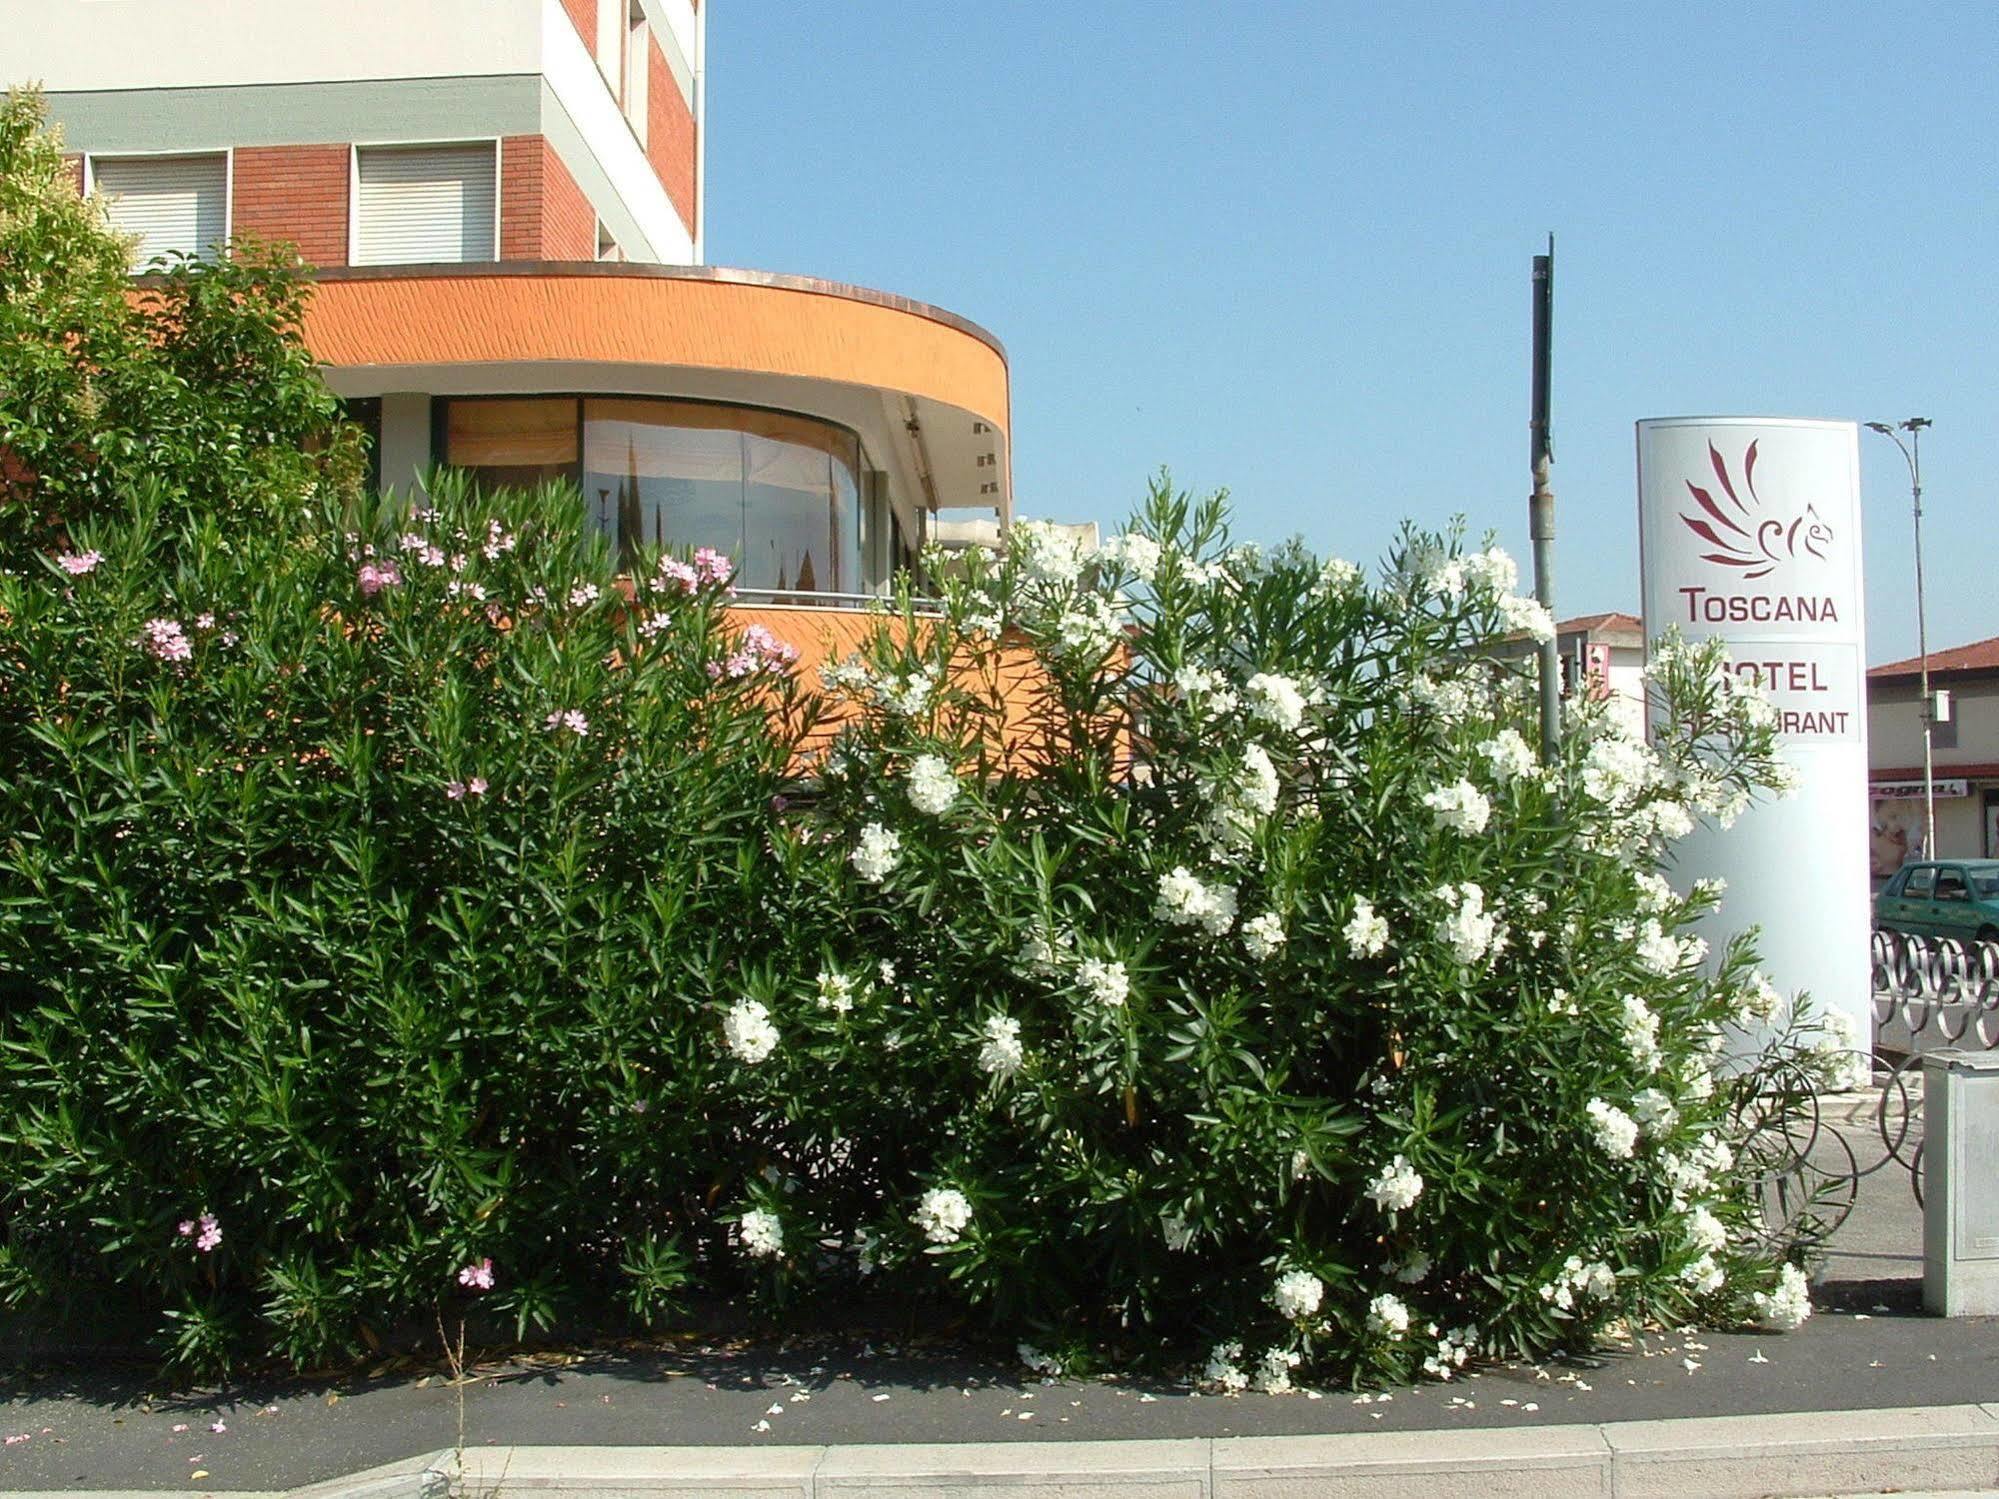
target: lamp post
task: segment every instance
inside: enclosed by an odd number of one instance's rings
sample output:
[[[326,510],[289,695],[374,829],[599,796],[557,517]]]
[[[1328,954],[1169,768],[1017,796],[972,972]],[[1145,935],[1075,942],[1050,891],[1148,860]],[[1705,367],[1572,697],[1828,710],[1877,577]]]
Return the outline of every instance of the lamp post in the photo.
[[[1931,694],[1927,645],[1921,518],[1920,432],[1933,424],[1928,418],[1912,417],[1896,424],[1867,422],[1866,427],[1891,439],[1902,454],[1911,474],[1915,566],[1916,604],[1919,638],[1921,718],[1922,722],[1925,819],[1925,856],[1933,860],[1938,856],[1935,830],[1933,744],[1934,701]],[[1897,434],[1898,428],[1910,435],[1907,444]]]

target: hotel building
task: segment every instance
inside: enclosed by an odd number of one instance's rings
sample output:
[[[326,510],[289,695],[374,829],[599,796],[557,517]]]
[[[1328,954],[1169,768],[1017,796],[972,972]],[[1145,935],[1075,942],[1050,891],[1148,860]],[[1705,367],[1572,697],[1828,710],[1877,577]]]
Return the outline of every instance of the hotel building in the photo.
[[[378,481],[405,488],[433,461],[500,483],[565,478],[580,488],[588,517],[619,545],[713,546],[738,559],[744,600],[786,607],[836,605],[879,593],[928,538],[987,534],[1010,517],[1008,366],[998,340],[959,316],[899,296],[792,275],[712,267],[704,261],[707,0],[0,0],[13,81],[40,81],[83,190],[104,193],[113,223],[139,236],[139,262],[172,250],[217,254],[233,234],[291,241],[319,271],[303,332],[334,390],[373,437]]]

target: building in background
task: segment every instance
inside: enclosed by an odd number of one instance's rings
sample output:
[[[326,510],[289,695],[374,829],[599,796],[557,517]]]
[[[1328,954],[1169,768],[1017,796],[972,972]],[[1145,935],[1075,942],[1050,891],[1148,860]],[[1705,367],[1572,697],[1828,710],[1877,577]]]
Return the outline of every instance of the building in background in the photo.
[[[1929,654],[1931,686],[1950,693],[1950,716],[1932,725],[1937,849],[1923,851],[1924,789],[1919,657],[1871,668],[1867,675],[1870,806],[1871,873],[1883,880],[1908,859],[1927,855],[1940,858],[1999,857],[1999,637]]]
[[[1607,703],[1616,721],[1633,737],[1645,737],[1645,640],[1641,619],[1628,613],[1612,612],[1574,617],[1557,623],[1557,650],[1561,665],[1563,697],[1583,695],[1594,701]],[[1493,653],[1501,658],[1531,663],[1537,648],[1529,636],[1517,635],[1499,643]]]
[[[84,190],[105,193],[113,222],[139,236],[141,260],[173,250],[213,255],[237,233],[291,241],[320,271],[304,330],[331,386],[374,439],[378,480],[401,489],[436,461],[500,483],[564,478],[579,487],[589,518],[619,545],[713,546],[737,559],[744,594],[778,606],[821,605],[884,591],[895,568],[912,561],[941,513],[998,527],[1010,518],[1009,374],[1000,343],[968,320],[902,297],[790,275],[705,266],[706,2],[671,0],[0,0],[10,74],[42,82]]]

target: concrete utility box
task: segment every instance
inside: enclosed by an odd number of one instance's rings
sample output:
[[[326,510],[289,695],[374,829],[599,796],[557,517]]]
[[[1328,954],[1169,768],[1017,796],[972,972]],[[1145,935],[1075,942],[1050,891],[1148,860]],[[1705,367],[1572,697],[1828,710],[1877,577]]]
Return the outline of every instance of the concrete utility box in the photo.
[[[1999,1053],[1939,1049],[1924,1056],[1924,1304],[1928,1311],[1947,1316],[1999,1315]]]

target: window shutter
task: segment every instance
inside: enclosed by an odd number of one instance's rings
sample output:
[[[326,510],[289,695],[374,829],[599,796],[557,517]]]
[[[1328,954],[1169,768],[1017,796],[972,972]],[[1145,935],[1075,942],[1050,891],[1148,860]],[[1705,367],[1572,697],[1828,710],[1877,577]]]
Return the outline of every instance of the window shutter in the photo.
[[[142,270],[153,258],[177,251],[212,256],[227,237],[227,157],[222,153],[194,155],[91,158],[94,186],[110,198],[109,218],[116,229],[139,236],[134,266]]]
[[[492,143],[463,146],[364,148],[357,152],[357,213],[354,263],[362,265],[492,261],[495,257],[495,157]]]

